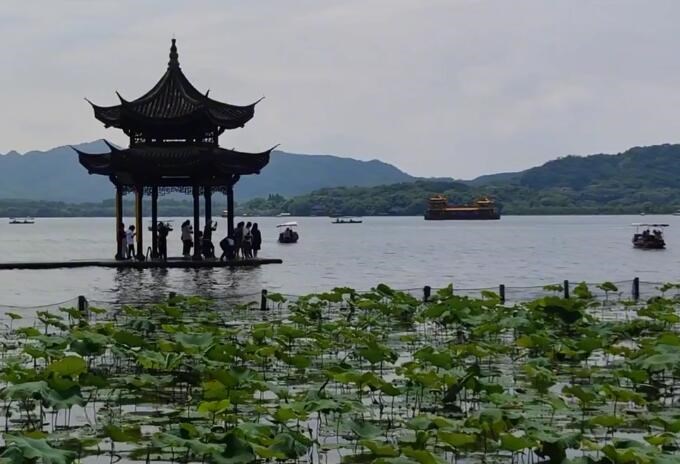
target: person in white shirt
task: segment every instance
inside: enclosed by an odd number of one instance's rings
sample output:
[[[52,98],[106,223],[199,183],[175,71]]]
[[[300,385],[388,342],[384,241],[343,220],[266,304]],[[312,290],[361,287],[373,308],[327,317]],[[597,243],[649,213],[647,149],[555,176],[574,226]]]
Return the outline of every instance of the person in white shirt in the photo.
[[[136,234],[134,225],[131,225],[126,233],[127,256],[126,254],[127,259],[133,259],[135,256],[135,236]]]
[[[248,222],[245,227],[243,234],[242,241],[241,245],[243,258],[252,258],[252,241],[251,226],[252,228],[251,222]]]
[[[191,253],[191,249],[193,245],[193,229],[189,220],[186,220],[181,227],[181,238],[183,245],[183,255],[185,258],[190,257]]]

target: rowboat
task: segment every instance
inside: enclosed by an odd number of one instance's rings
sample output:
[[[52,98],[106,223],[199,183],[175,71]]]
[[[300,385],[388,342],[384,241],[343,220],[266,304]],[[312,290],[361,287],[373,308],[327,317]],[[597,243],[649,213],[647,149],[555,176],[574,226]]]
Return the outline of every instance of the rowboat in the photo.
[[[298,225],[297,222],[288,222],[277,225],[277,228],[285,228],[279,235],[278,239],[279,243],[298,243],[299,235],[295,229]]]

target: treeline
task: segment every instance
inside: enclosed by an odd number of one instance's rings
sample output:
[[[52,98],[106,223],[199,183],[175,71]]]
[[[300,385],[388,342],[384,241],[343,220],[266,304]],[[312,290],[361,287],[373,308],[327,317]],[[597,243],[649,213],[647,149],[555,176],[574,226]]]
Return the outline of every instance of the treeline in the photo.
[[[427,199],[434,194],[444,194],[452,204],[467,203],[482,195],[488,195],[496,199],[497,205],[503,214],[519,215],[606,214],[667,214],[680,210],[680,188],[661,188],[617,189],[595,186],[583,189],[564,187],[537,189],[513,183],[496,185],[474,186],[452,181],[419,181],[374,187],[345,187],[321,189],[309,194],[288,198],[276,195],[255,199],[236,205],[236,215],[271,216],[284,212],[297,216],[323,216],[422,215],[427,207]],[[0,217],[113,217],[115,213],[113,199],[100,202],[73,203],[26,200],[0,200]],[[193,213],[192,201],[161,199],[159,203],[159,217],[191,217]],[[124,201],[124,214],[130,217],[135,209],[132,201]],[[145,217],[150,215],[151,207],[149,202],[145,200],[143,207]],[[219,216],[221,210],[213,202],[213,216]]]
[[[485,176],[470,182],[427,180],[367,188],[330,188],[287,199],[276,196],[244,203],[241,208],[251,214],[276,214],[283,211],[296,215],[420,215],[425,211],[428,197],[437,193],[445,194],[452,204],[468,203],[478,196],[487,195],[494,197],[503,214],[637,214],[642,212],[650,214],[666,214],[680,210],[680,145],[666,144],[646,147],[636,147],[616,155],[566,156],[522,172]]]
[[[346,187],[324,188],[307,194],[286,198],[280,195],[270,195],[266,198],[256,198],[236,206],[236,215],[275,215],[284,212],[299,216],[320,215],[332,216],[339,215],[367,216],[372,215],[422,215],[427,207],[427,199],[434,194],[445,194],[451,204],[467,203],[482,195],[488,195],[496,199],[497,204],[503,214],[529,215],[568,214],[666,214],[680,210],[680,145],[661,145],[652,147],[634,148],[618,155],[594,155],[586,157],[568,156],[522,172],[488,176],[469,182],[458,182],[447,180],[419,180],[373,187]],[[106,200],[99,203],[74,203],[22,200],[0,200],[0,217],[90,217],[114,215],[114,200]],[[193,213],[191,200],[180,200],[166,197],[159,201],[159,213],[161,217],[174,216],[190,217]],[[225,200],[213,197],[213,215],[218,216],[225,204]],[[127,200],[124,206],[125,214],[130,216],[134,209],[131,201]],[[150,213],[150,205],[147,200],[144,205],[145,216]]]
[[[317,215],[350,215],[359,216],[382,215],[422,215],[427,207],[427,199],[434,194],[444,194],[452,204],[468,203],[483,195],[488,195],[496,199],[498,206],[503,214],[525,215],[582,214],[636,214],[643,212],[650,214],[666,214],[674,212],[680,208],[680,188],[624,188],[617,190],[610,187],[604,188],[597,185],[582,189],[563,187],[537,189],[513,183],[506,183],[498,185],[472,186],[458,182],[421,180],[414,182],[366,188],[359,187],[349,188],[345,187],[324,189],[288,199],[275,195],[264,198],[252,200],[241,205],[238,212],[254,215],[275,215],[284,211],[298,216]]]

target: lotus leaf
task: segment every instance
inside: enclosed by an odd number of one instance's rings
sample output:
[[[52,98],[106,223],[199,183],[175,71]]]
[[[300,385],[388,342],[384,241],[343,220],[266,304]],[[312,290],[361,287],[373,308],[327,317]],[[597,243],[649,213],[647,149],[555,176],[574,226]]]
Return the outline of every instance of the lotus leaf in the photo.
[[[62,376],[77,376],[83,373],[87,370],[87,365],[84,359],[78,356],[67,356],[59,360],[53,362],[47,366],[46,371],[48,373],[53,373]]]
[[[478,439],[475,435],[467,433],[453,432],[444,430],[440,430],[437,435],[438,439],[456,449],[460,449],[468,447],[475,444],[478,440]]]
[[[115,442],[138,443],[142,438],[140,427],[138,426],[121,427],[114,425],[108,425],[104,427],[105,434],[109,437]]]
[[[444,464],[444,461],[436,455],[429,451],[421,449],[415,449],[408,447],[402,448],[402,452],[405,456],[414,460],[421,464]]]
[[[6,434],[4,437],[8,445],[0,457],[5,462],[16,464],[22,464],[28,462],[41,462],[44,464],[68,464],[73,462],[75,458],[75,453],[58,449],[51,446],[46,439],[37,439],[24,436]]]

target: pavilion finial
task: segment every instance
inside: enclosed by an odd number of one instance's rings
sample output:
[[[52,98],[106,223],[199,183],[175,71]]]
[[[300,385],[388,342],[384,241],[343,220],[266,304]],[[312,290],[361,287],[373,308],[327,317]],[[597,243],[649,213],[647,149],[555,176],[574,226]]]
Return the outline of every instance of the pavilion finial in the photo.
[[[179,67],[178,54],[176,44],[176,39],[173,37],[171,40],[171,45],[170,52],[169,56],[170,60],[168,64],[168,67]]]

